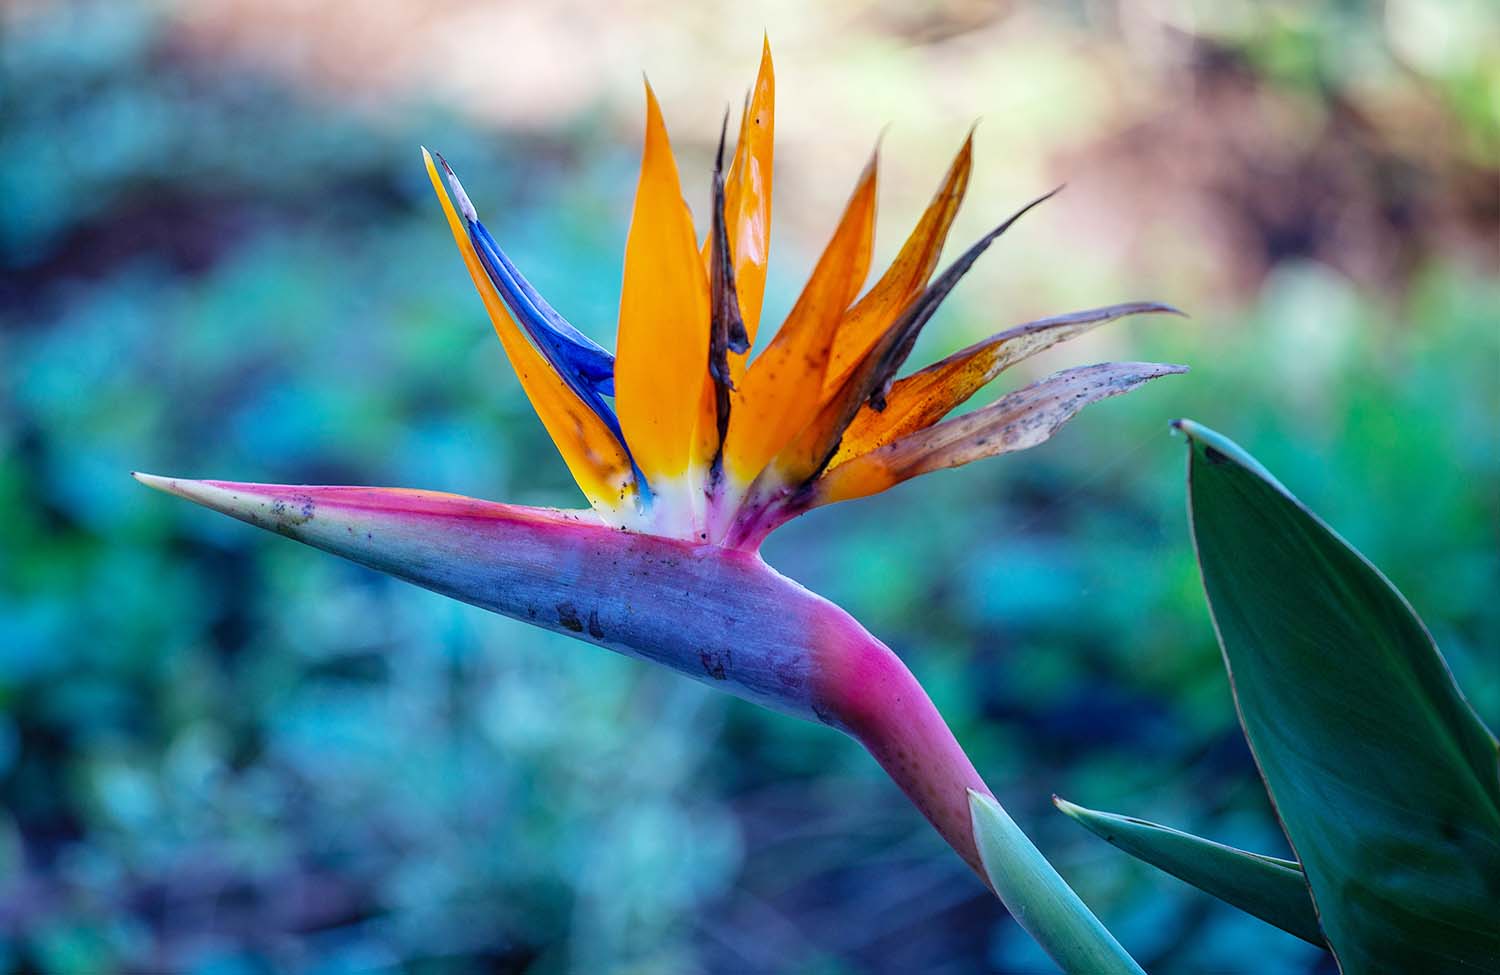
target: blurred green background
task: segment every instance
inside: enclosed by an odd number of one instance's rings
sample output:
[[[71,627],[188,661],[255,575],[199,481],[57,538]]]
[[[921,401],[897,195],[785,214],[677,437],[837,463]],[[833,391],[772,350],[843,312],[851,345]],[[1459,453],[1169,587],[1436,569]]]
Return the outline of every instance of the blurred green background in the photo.
[[[954,238],[961,246],[1023,200],[1064,180],[1069,189],[1000,241],[927,332],[921,362],[1024,319],[1115,301],[1166,299],[1194,317],[1129,321],[1048,353],[997,386],[1106,357],[1188,362],[1194,371],[1090,410],[1048,445],[808,516],[771,537],[768,560],[846,607],[910,662],[1001,799],[1150,972],[1333,972],[1320,952],[1132,861],[1051,811],[1052,792],[1273,854],[1286,852],[1241,737],[1197,578],[1184,517],[1183,451],[1166,420],[1187,414],[1238,439],[1388,573],[1423,615],[1480,714],[1500,726],[1500,31],[1482,0],[1358,2],[780,3],[752,5],[211,2],[0,7],[0,785],[0,972],[29,972],[879,972],[1050,971],[1048,962],[854,743],[652,668],[476,611],[137,487],[129,470],[262,481],[410,485],[525,503],[582,503],[487,326],[425,182],[418,144],[445,152],[511,256],[576,324],[610,345],[639,141],[642,68],[661,94],[691,202],[702,216],[718,116],[752,81],[763,28],[777,54],[779,142],[768,321],[786,313],[880,127],[886,131],[878,256],[894,254],[970,123],[979,117],[975,180]]]

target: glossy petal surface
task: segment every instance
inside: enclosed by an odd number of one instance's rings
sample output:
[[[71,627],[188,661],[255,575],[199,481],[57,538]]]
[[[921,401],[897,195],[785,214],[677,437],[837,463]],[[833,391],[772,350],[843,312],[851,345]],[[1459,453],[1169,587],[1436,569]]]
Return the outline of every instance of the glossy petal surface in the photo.
[[[708,279],[695,239],[691,215],[681,193],[678,172],[656,96],[646,86],[646,131],[641,170],[626,248],[616,359],[616,409],[630,450],[654,491],[666,482],[684,477],[697,458],[697,433],[706,400],[703,396],[709,337]]]
[[[775,81],[768,40],[764,44],[757,78],[742,119],[734,156],[725,178],[725,212],[741,312],[749,340],[753,345],[761,315],[769,253],[772,195]],[[744,371],[745,359],[731,358],[732,374],[736,380]]]

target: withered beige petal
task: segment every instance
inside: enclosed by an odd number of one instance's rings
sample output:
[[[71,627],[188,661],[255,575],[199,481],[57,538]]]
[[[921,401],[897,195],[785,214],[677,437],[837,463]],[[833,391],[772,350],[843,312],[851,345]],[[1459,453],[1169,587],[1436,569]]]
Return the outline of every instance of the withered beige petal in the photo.
[[[986,457],[1026,449],[1044,442],[1088,404],[1129,391],[1154,378],[1187,371],[1185,366],[1154,363],[1130,362],[1098,364],[1062,371],[1005,396],[992,405],[897,439],[879,448],[832,467],[813,485],[812,506],[872,495],[913,477],[940,469],[958,466]]]
[[[1182,314],[1176,308],[1152,301],[1112,305],[1033,321],[1002,331],[894,383],[886,397],[886,407],[882,412],[864,407],[847,428],[832,465],[839,464],[937,422],[1010,367],[1057,344],[1083,334],[1103,324],[1134,314],[1157,313]]]

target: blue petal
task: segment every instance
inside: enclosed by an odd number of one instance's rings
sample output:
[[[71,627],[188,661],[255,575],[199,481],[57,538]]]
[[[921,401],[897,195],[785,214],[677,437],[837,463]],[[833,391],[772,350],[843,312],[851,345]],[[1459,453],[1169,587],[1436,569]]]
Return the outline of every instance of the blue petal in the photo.
[[[615,413],[602,397],[614,395],[614,357],[571,325],[547,303],[522,275],[479,221],[476,211],[453,170],[441,155],[433,153],[446,176],[456,204],[465,221],[470,238],[489,278],[511,311],[521,323],[537,349],[567,384],[607,425],[629,454],[629,449]],[[642,500],[649,500],[651,493],[643,473],[631,458]]]
[[[469,221],[470,235],[491,279],[537,345],[560,372],[572,371],[602,394],[613,395],[614,357],[571,325],[542,298],[508,258],[482,223],[475,219]]]

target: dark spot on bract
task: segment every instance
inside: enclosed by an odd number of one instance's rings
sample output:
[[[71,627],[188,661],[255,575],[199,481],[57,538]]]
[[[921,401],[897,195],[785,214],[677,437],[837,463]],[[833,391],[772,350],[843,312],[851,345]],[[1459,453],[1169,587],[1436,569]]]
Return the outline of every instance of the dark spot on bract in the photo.
[[[1204,445],[1204,457],[1207,462],[1214,465],[1218,465],[1226,463],[1229,459],[1221,452],[1210,445]]]
[[[285,498],[277,498],[272,501],[271,514],[277,523],[278,529],[284,531],[313,519],[316,509],[316,501],[306,494]]]
[[[576,633],[583,631],[583,623],[577,609],[572,603],[566,602],[556,605],[559,626]]]
[[[599,616],[597,610],[591,610],[588,619],[588,631],[591,637],[595,639],[603,639],[604,633],[600,624]]]
[[[706,674],[715,680],[726,680],[726,669],[731,663],[730,651],[700,650],[700,660]]]

